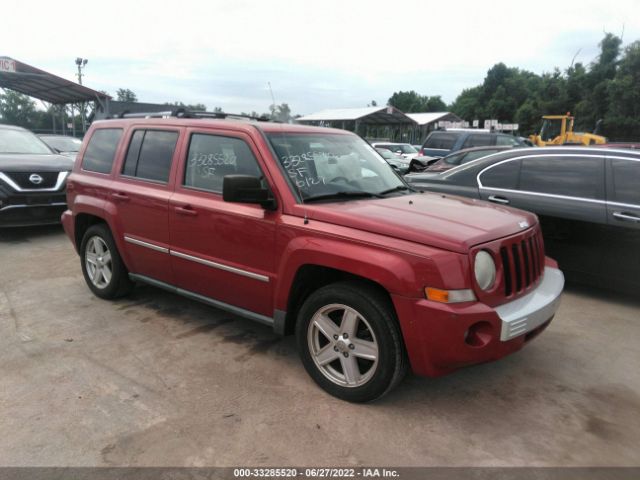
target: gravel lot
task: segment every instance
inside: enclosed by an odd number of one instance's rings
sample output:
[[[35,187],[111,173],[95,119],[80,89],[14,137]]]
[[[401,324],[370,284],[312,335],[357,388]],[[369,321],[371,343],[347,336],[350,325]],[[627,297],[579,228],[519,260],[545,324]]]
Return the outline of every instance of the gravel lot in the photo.
[[[283,465],[496,466],[636,466],[640,464],[640,314],[640,299],[569,285],[557,317],[544,333],[520,352],[499,362],[465,369],[447,377],[432,379],[409,376],[397,390],[375,404],[353,405],[332,398],[313,384],[298,360],[293,339],[277,337],[268,328],[150,287],[138,287],[131,297],[112,303],[95,298],[84,284],[77,255],[59,226],[0,231],[0,466],[186,466]]]

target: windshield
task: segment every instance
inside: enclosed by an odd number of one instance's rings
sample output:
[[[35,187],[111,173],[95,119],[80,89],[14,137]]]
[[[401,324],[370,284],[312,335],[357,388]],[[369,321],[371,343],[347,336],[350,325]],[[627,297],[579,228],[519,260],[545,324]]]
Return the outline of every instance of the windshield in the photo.
[[[540,136],[543,141],[550,141],[552,140],[561,134],[561,120],[544,119],[542,127],[540,132]]]
[[[56,149],[61,152],[78,152],[83,141],[73,137],[57,136],[41,136],[40,138],[51,147]]]
[[[34,154],[52,154],[51,150],[35,135],[29,131],[8,129],[0,128],[0,153]]]
[[[376,195],[405,185],[392,168],[373,148],[359,137],[352,135],[325,133],[316,134],[270,133],[268,137],[280,162],[287,174],[296,191],[304,200],[347,192]]]

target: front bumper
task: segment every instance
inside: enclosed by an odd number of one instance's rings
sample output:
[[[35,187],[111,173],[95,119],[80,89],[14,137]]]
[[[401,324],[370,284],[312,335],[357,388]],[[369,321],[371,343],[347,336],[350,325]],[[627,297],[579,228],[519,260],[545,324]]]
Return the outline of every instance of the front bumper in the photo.
[[[479,302],[455,304],[444,304],[422,299],[392,296],[401,327],[412,369],[417,375],[437,376],[449,373],[464,366],[496,360],[519,350],[526,343],[546,328],[558,309],[564,282],[563,273],[556,268],[546,265],[542,280],[534,290],[522,297],[494,308]]]
[[[60,217],[62,213],[66,208],[66,202],[53,202],[49,203],[15,204],[0,207],[0,227],[17,227],[39,225],[55,224],[60,223]]]
[[[66,208],[66,194],[64,190],[56,191],[49,189],[44,189],[36,191],[14,191],[0,182],[0,227],[14,227],[51,224],[59,223],[61,214]]]

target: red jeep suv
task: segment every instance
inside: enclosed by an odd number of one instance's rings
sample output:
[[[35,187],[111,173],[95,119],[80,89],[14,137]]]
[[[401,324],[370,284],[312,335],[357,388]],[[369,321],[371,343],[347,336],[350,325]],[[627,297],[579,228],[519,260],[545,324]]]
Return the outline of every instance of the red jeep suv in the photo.
[[[468,365],[497,359],[516,351],[547,326],[557,310],[565,279],[554,261],[546,258],[538,220],[533,214],[479,201],[412,190],[366,142],[349,131],[241,120],[199,118],[184,112],[177,116],[114,119],[92,123],[67,184],[69,209],[62,216],[64,227],[80,256],[82,271],[89,288],[100,298],[111,299],[128,293],[135,282],[143,282],[269,325],[280,334],[295,333],[303,364],[312,378],[327,392],[345,400],[360,402],[376,399],[398,384],[409,365],[417,375],[439,376]]]

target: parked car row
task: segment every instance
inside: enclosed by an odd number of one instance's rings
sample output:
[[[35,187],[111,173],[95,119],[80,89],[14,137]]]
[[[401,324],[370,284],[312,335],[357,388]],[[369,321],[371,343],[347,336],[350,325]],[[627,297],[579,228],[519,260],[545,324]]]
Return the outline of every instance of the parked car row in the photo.
[[[459,150],[473,147],[500,146],[522,147],[528,145],[524,139],[512,135],[487,131],[469,130],[447,131],[443,131],[437,130],[430,133],[425,140],[419,153],[424,156],[443,157],[451,153]]]

